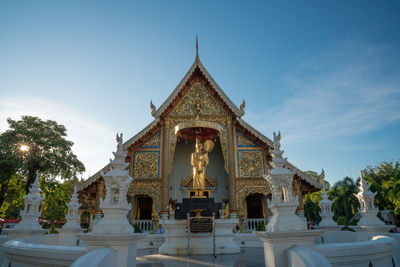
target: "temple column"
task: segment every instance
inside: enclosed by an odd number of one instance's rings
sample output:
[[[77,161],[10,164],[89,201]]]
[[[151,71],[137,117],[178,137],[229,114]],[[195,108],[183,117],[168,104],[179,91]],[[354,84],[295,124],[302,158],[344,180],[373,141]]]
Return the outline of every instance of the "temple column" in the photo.
[[[169,150],[170,146],[169,142],[170,128],[170,123],[164,121],[164,125],[162,139],[162,166],[161,195],[161,218],[163,219],[168,219],[169,207],[169,159]]]
[[[236,218],[237,216],[237,205],[236,198],[235,181],[234,148],[234,128],[231,120],[228,120],[227,125],[227,130],[228,162],[228,182],[229,186],[228,190],[228,194],[230,213],[230,217],[232,218]]]

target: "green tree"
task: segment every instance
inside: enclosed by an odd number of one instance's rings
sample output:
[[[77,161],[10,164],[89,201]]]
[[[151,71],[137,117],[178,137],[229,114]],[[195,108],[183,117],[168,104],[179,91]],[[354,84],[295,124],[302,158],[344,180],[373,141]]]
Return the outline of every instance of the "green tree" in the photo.
[[[10,178],[17,173],[18,167],[20,164],[19,160],[18,162],[18,157],[15,157],[14,154],[5,148],[0,147],[0,206],[1,208],[2,204],[6,198],[8,190],[10,185],[12,186],[12,183],[10,183]]]
[[[321,191],[317,191],[307,195],[306,197],[306,201],[304,205],[304,215],[307,219],[307,221],[315,222],[319,223],[321,220],[321,218],[319,214],[321,210],[319,203],[321,199]]]
[[[25,194],[25,186],[26,180],[21,177],[14,173],[8,181],[6,193],[2,196],[4,200],[0,208],[0,217],[4,218],[13,219],[18,219],[20,210],[23,208],[24,204],[23,197]]]
[[[71,150],[73,142],[66,140],[66,128],[54,121],[50,120],[42,120],[38,117],[26,116],[22,116],[21,120],[16,121],[9,118],[7,121],[9,125],[9,129],[0,134],[0,148],[2,156],[0,159],[0,163],[10,167],[8,173],[13,174],[17,170],[20,175],[28,177],[24,191],[28,192],[31,185],[35,179],[36,173],[40,173],[41,177],[48,179],[54,179],[58,177],[62,179],[69,179],[85,170],[84,165],[77,158]],[[0,171],[0,178],[7,181],[11,176],[7,177],[7,174],[2,175]],[[2,162],[7,160],[12,161],[7,164]],[[25,148],[25,152],[21,151],[20,148]],[[4,200],[0,199],[0,206]]]
[[[370,186],[370,190],[377,193],[375,199],[375,205],[379,207],[382,210],[391,209],[389,210],[394,210],[396,215],[399,216],[400,214],[400,164],[399,160],[391,162],[383,162],[374,167],[367,167],[364,173],[364,177],[368,182]]]
[[[47,181],[43,180],[40,187],[45,198],[44,199],[41,204],[42,214],[42,218],[46,220],[51,222],[56,221],[65,221],[65,215],[67,212],[67,207],[66,205],[69,201],[71,197],[72,186],[73,180],[67,180],[63,182],[59,182],[54,180]]]
[[[343,180],[336,182],[328,193],[329,194],[329,198],[333,201],[332,205],[332,209],[334,213],[334,219],[337,220],[340,216],[344,216],[347,220],[348,223],[350,220],[358,210],[359,203],[355,195],[357,193],[357,189],[356,184],[353,179],[349,177],[345,177]]]

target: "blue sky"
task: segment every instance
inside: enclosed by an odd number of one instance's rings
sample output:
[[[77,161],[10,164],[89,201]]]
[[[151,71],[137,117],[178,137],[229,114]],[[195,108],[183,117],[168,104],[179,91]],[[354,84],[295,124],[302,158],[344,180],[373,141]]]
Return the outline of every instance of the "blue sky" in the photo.
[[[4,1],[0,2],[0,132],[7,128],[6,117],[17,119],[22,115],[29,114],[55,120],[67,126],[69,137],[75,144],[74,151],[87,167],[86,176],[96,172],[107,163],[115,146],[114,134],[121,131],[127,139],[151,122],[149,103],[151,99],[158,107],[177,85],[193,62],[195,54],[195,35],[199,34],[199,51],[201,61],[228,96],[238,105],[245,99],[247,108],[244,119],[271,138],[273,131],[282,131],[282,146],[288,159],[301,169],[319,171],[324,167],[327,181],[334,182],[346,176],[356,177],[360,169],[380,162],[399,158],[400,140],[400,1],[306,1],[286,2],[248,1],[244,2],[218,1],[144,1],[138,4],[131,1]]]

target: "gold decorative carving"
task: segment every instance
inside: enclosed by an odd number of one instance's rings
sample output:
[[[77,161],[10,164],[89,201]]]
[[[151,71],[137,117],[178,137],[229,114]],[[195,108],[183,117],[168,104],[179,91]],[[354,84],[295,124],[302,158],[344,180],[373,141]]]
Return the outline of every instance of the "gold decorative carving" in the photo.
[[[155,203],[155,207],[161,208],[161,202],[160,204],[161,199],[160,195],[161,189],[161,183],[157,181],[158,182],[152,181],[133,181],[129,189],[128,193],[127,193],[129,197],[133,197],[137,195],[146,195],[152,198],[153,199],[153,203]]]
[[[239,191],[246,187],[264,187],[269,188],[268,182],[263,178],[241,178],[239,179],[234,179],[236,180],[235,184],[236,189],[236,193],[237,195]]]
[[[226,112],[222,106],[211,94],[198,79],[192,86],[171,113],[172,116],[182,115],[186,116],[207,115],[217,115],[226,114]]]
[[[243,216],[244,214],[244,204],[246,197],[250,195],[251,194],[255,194],[257,193],[262,194],[265,196],[269,195],[271,192],[269,186],[253,186],[249,185],[251,186],[246,186],[241,188],[237,195],[237,200],[239,209],[238,210],[239,216]]]
[[[135,152],[134,161],[134,178],[158,178],[159,176],[159,161],[160,157],[159,152],[152,152],[145,151],[141,152]]]
[[[257,145],[252,141],[243,135],[242,133],[238,132],[237,133],[237,146],[240,147],[256,147]]]
[[[214,122],[218,123],[223,126],[226,126],[228,120],[230,120],[230,119],[229,115],[224,114],[222,114],[217,115],[201,115],[198,117],[188,115],[178,116],[170,116],[166,118],[164,120],[170,124],[172,128],[181,123],[189,121],[198,120],[205,121]]]
[[[176,148],[177,138],[174,132],[174,131],[173,127],[170,131],[169,136],[169,140],[170,144],[169,149],[169,163],[168,176],[171,172],[173,167],[174,159],[173,161],[174,157],[175,150]]]
[[[191,174],[184,179],[182,179],[181,184],[182,187],[192,187],[193,185],[193,174]],[[205,186],[208,187],[216,187],[217,182],[216,181],[216,180],[212,178],[207,174],[206,173],[205,182]]]
[[[224,160],[224,167],[226,172],[228,172],[228,153],[227,136],[227,132],[225,127],[222,127],[219,138],[220,138],[220,142],[223,154]]]
[[[140,148],[159,148],[160,146],[160,134],[158,131],[157,133],[153,135],[150,139],[140,146]]]
[[[264,175],[264,155],[262,150],[238,150],[238,159],[239,171],[238,176],[241,177],[263,177]]]

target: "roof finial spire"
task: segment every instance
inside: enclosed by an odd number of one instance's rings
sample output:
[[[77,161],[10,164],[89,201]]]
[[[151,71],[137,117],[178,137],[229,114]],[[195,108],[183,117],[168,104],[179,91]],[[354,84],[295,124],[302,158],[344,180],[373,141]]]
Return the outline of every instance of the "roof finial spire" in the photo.
[[[198,51],[198,36],[196,33],[196,60],[200,59],[199,58]]]

